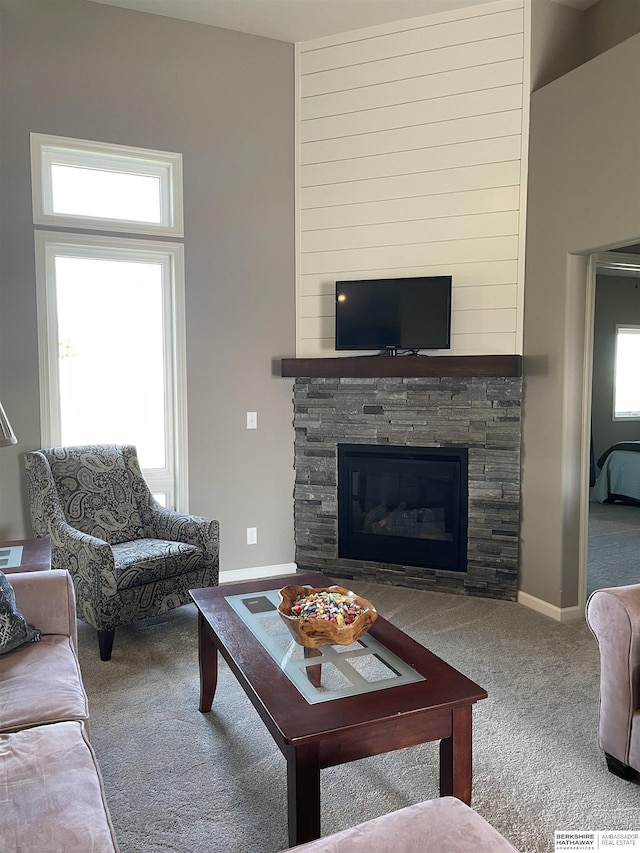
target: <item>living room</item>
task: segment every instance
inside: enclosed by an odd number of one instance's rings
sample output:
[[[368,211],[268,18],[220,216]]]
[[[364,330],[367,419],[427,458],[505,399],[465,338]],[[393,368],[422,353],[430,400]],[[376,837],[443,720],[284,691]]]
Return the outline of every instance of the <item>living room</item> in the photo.
[[[295,562],[292,379],[280,376],[280,358],[296,355],[295,49],[292,43],[98,3],[96,2],[4,2],[2,10],[2,283],[0,321],[0,396],[21,443],[0,453],[0,533],[3,541],[29,535],[23,453],[42,446],[29,144],[29,133],[38,132],[183,153],[184,162],[189,491],[189,510],[221,521],[221,571],[285,574]],[[588,253],[637,243],[638,154],[633,147],[634,133],[621,134],[613,128],[637,126],[632,86],[637,48],[632,14],[613,0],[602,0],[587,11],[534,0],[530,107],[526,289],[522,278],[522,339],[513,350],[524,356],[523,474],[519,588],[521,601],[558,621],[581,615],[585,604],[580,589],[582,440],[585,306]],[[246,412],[258,412],[258,430],[246,430]],[[581,31],[587,64],[581,66],[575,39]],[[246,527],[258,528],[257,545],[246,544]]]
[[[36,132],[180,152],[184,158],[189,496],[190,510],[219,518],[226,533],[221,542],[223,571],[291,566],[295,558],[291,496],[293,486],[292,385],[280,375],[280,358],[296,354],[294,181],[294,45],[174,19],[89,2],[77,4],[8,4],[16,31],[3,52],[5,87],[4,192],[11,203],[4,208],[2,347],[2,401],[22,443],[0,456],[2,538],[17,539],[29,528],[21,451],[42,446],[28,134]],[[625,74],[620,57],[628,41],[534,92],[531,107],[529,156],[557,165],[528,183],[527,293],[522,353],[533,369],[525,370],[524,387],[530,401],[523,409],[522,527],[519,589],[553,618],[578,616],[582,609],[579,572],[584,531],[581,519],[582,414],[585,252],[635,243],[632,153],[621,150],[611,165],[615,180],[604,180],[600,160],[602,146],[591,128],[591,77],[606,78],[600,111],[620,109]],[[576,63],[575,36],[583,15],[593,14],[588,56],[610,47],[633,31],[631,4],[599,3],[583,12],[552,2],[533,4],[532,87]],[[564,264],[538,273],[537,265],[550,262],[547,236],[537,238],[538,222],[545,227],[560,203],[576,204],[576,193],[557,190],[573,175],[588,198],[588,210],[612,210],[613,216],[590,217],[585,235],[550,229],[571,256],[569,287]],[[565,151],[579,149],[582,155],[571,171],[559,167]],[[581,119],[589,125],[590,148],[573,142]],[[555,52],[545,36],[550,28],[567,39]],[[109,52],[95,42],[114,30],[120,34]],[[246,411],[258,411],[259,429],[246,431]],[[258,544],[246,545],[246,527],[258,528]],[[554,110],[554,136],[539,124]],[[567,214],[575,233],[580,220],[572,207]],[[567,124],[561,147],[558,122]],[[174,58],[167,65],[160,47]]]

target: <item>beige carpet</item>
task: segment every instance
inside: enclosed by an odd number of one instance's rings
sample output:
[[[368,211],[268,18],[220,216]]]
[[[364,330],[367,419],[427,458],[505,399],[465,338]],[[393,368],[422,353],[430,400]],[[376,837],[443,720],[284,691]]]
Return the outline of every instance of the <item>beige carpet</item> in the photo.
[[[589,507],[588,550],[588,581],[587,590],[589,594],[595,589],[611,586],[640,583],[640,568],[637,555],[640,551],[640,506],[626,505],[621,503],[607,504],[591,501]]]
[[[122,853],[276,853],[287,848],[285,762],[252,706],[223,663],[213,710],[205,716],[198,712],[197,617],[192,605],[162,617],[117,631],[112,662],[99,661],[95,632],[79,622],[81,665],[90,703],[92,739],[102,770],[107,796]],[[366,584],[353,584],[356,591],[373,601],[382,614],[489,691],[489,698],[474,707],[474,789],[472,806],[524,853],[553,852],[553,830],[640,829],[640,787],[609,775],[596,742],[599,662],[596,643],[583,622],[563,625],[514,603]],[[437,794],[438,744],[429,744],[321,771],[323,835]]]

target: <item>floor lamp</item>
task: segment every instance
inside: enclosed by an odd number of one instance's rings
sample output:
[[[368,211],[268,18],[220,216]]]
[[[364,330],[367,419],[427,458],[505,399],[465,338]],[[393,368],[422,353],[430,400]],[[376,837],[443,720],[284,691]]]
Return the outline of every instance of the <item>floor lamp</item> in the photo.
[[[0,447],[12,445],[17,443],[17,439],[13,431],[10,423],[0,402]]]

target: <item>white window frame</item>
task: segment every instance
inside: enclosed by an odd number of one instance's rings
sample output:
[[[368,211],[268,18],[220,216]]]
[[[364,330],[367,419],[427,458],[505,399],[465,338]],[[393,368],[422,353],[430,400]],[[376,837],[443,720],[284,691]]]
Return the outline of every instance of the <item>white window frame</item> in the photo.
[[[41,429],[43,446],[60,446],[61,440],[59,393],[57,316],[55,276],[55,257],[59,255],[157,263],[162,263],[164,312],[163,337],[166,364],[166,422],[165,449],[168,466],[164,469],[145,469],[144,475],[152,493],[164,493],[167,497],[166,506],[188,513],[188,491],[186,441],[187,435],[186,368],[186,334],[184,284],[184,250],[182,244],[165,242],[35,230],[35,243],[39,360]]]
[[[31,133],[32,202],[34,224],[137,234],[183,237],[182,154],[158,151],[43,134]],[[53,208],[52,169],[53,164],[156,177],[160,180],[161,194],[161,223],[56,213]]]
[[[617,414],[616,409],[616,387],[618,360],[618,343],[620,330],[629,330],[636,334],[640,335],[640,325],[628,324],[616,324],[615,339],[615,350],[614,367],[613,388],[612,411],[612,419],[614,422],[629,421],[635,421],[640,420],[640,411],[630,413],[623,415]]]

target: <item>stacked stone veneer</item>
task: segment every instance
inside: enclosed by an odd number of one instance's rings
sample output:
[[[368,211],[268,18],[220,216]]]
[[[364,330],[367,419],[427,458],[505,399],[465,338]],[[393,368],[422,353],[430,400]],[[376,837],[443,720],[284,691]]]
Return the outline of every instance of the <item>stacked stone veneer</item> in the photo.
[[[297,565],[300,569],[321,570],[333,578],[352,579],[515,600],[517,594],[520,510],[521,378],[472,378],[466,379],[400,378],[389,379],[297,378],[294,387],[295,470],[294,515]],[[337,551],[337,443],[438,447],[465,447],[469,448],[468,543],[468,564],[467,573],[339,558]]]

